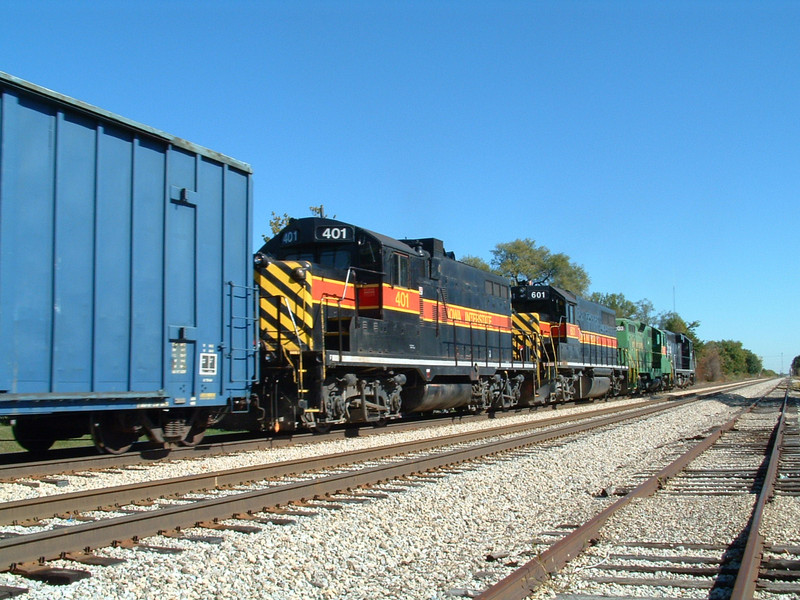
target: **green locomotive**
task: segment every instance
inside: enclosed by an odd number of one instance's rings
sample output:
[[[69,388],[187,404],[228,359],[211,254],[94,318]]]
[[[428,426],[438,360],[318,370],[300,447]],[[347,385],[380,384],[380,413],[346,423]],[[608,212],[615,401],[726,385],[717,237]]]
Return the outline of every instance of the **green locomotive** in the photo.
[[[625,318],[617,318],[617,340],[620,363],[628,367],[627,388],[628,393],[642,393],[687,386],[694,383],[695,375],[694,357],[691,340],[685,335],[662,330],[642,322]]]

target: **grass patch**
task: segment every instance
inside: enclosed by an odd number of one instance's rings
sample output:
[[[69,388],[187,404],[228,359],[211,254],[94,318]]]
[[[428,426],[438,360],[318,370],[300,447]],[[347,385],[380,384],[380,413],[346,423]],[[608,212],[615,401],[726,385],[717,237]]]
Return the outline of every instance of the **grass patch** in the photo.
[[[0,454],[20,452],[27,452],[15,441],[11,426],[6,424],[0,423]],[[94,442],[89,434],[76,438],[65,440],[57,440],[52,447],[52,449],[82,447],[93,446]],[[236,433],[236,432],[209,428],[206,433],[206,436]],[[142,436],[139,441],[147,441],[146,437]]]
[[[15,441],[11,426],[6,424],[0,424],[0,454],[19,452],[27,452]],[[68,448],[92,446],[93,442],[90,435],[86,435],[82,437],[66,440],[57,440],[51,448]]]

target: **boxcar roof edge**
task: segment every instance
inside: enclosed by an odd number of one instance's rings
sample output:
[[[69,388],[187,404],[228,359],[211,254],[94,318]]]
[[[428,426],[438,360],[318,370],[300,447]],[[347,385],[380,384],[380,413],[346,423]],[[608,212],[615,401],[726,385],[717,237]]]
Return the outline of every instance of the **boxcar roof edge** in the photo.
[[[116,123],[145,135],[167,142],[173,145],[222,163],[226,164],[249,174],[253,172],[249,164],[220,153],[157,129],[111,112],[96,106],[24,80],[4,72],[0,70],[0,86],[6,86],[50,99],[97,118]]]

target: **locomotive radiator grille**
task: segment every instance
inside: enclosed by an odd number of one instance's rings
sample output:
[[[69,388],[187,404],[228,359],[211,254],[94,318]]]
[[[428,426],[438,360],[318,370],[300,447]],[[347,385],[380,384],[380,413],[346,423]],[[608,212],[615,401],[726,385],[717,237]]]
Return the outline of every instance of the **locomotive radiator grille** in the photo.
[[[311,274],[307,264],[295,261],[278,261],[256,268],[255,279],[259,289],[260,337],[269,351],[281,350],[293,354],[313,349],[313,326],[311,284]]]

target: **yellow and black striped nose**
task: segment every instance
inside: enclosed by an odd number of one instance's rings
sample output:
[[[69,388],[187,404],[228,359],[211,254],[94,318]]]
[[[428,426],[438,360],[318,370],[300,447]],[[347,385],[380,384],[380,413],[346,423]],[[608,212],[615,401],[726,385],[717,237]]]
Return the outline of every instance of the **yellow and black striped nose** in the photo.
[[[528,350],[524,353],[530,357],[534,358],[538,361],[541,356],[541,351],[540,338],[541,334],[539,318],[537,313],[519,313],[515,312],[512,314],[513,336],[513,340],[515,351],[522,354],[523,349]]]
[[[260,336],[268,350],[275,351],[281,350],[294,354],[307,350],[313,350],[312,275],[309,263],[296,261],[277,261],[256,267],[255,280],[259,289],[260,323]]]

